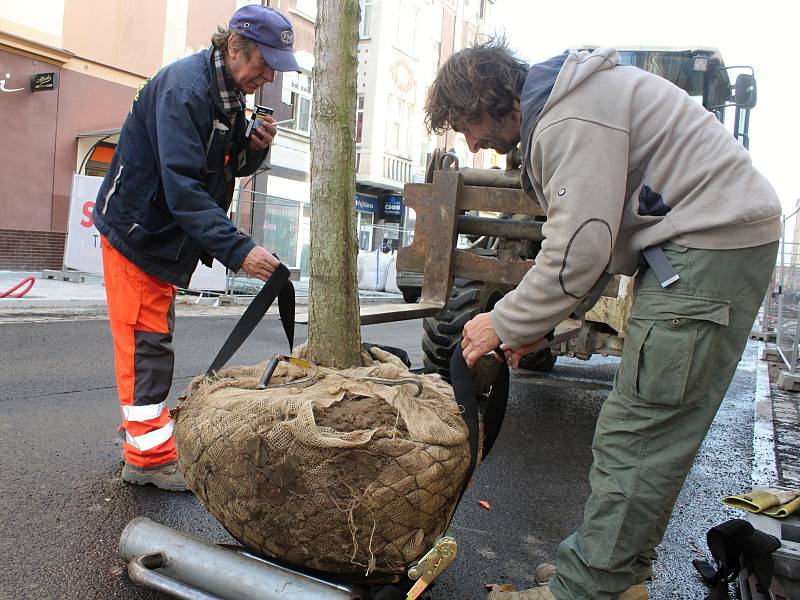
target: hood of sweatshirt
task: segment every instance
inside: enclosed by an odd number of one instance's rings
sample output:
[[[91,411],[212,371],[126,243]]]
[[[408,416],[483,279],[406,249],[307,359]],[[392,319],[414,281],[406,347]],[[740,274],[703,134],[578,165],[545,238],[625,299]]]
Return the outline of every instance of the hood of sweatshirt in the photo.
[[[567,51],[546,61],[532,66],[526,79],[520,97],[521,123],[520,127],[523,157],[527,155],[527,147],[533,130],[541,115],[560,98],[567,94],[595,72],[611,68],[620,62],[616,49],[604,48],[592,52],[584,51]]]

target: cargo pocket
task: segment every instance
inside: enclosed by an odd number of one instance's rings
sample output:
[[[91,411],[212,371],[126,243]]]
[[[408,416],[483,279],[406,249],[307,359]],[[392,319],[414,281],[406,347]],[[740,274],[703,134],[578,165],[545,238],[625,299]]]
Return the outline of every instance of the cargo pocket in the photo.
[[[107,290],[107,306],[109,318],[130,325],[136,324],[139,314],[142,292],[142,271],[116,251],[107,241],[103,240],[104,283]]]
[[[639,293],[627,328],[623,355],[617,379],[617,391],[638,403],[671,406],[694,403],[702,397],[713,369],[711,362],[714,356],[717,333],[729,323],[729,302],[676,294],[652,293]]]

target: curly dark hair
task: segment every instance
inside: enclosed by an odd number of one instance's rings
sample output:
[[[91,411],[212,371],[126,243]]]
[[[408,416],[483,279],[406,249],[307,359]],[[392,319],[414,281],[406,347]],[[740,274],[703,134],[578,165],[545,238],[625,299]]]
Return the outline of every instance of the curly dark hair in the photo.
[[[486,114],[496,119],[502,118],[513,110],[514,101],[518,100],[530,65],[514,56],[503,36],[478,42],[450,56],[438,73],[428,92],[425,107],[425,124],[428,132],[440,134],[451,128],[454,122],[462,119],[474,120]]]

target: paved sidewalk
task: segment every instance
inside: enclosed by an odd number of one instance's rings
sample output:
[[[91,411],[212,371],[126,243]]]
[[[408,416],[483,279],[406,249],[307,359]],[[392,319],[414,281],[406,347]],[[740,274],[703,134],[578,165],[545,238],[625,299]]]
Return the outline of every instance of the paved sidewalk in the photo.
[[[0,271],[0,293],[6,292],[28,276],[34,276],[36,280],[32,288],[22,298],[0,297],[0,310],[7,308],[57,308],[105,306],[106,302],[105,292],[102,282],[102,278],[97,276],[85,276],[85,283],[77,283],[43,278],[41,272],[30,272]],[[22,286],[16,293],[24,289]]]
[[[101,307],[107,306],[102,277],[82,274],[84,281],[80,283],[43,277],[41,272],[0,271],[0,294],[12,288],[27,276],[33,276],[37,279],[30,291],[20,298],[0,298],[0,310],[9,309],[76,308]],[[201,295],[179,293],[178,303],[212,306],[221,306],[226,302],[219,302],[220,293],[205,293]],[[364,303],[393,302],[402,302],[402,295],[388,292],[359,290],[359,297]],[[308,302],[308,278],[294,282],[297,304],[305,306]],[[246,306],[252,297],[245,294],[235,299],[232,303],[238,306]],[[244,291],[251,291],[254,295],[260,287],[260,282],[253,280],[252,285],[243,285]]]

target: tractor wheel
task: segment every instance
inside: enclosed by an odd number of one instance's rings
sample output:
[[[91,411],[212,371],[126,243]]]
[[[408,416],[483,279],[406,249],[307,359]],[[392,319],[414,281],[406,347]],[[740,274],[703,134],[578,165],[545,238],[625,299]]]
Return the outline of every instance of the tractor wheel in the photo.
[[[527,354],[520,359],[519,368],[527,370],[545,372],[550,372],[554,367],[556,360],[556,355],[552,354],[549,348],[547,348]]]
[[[448,382],[450,373],[449,364],[456,343],[460,340],[464,325],[470,320],[480,313],[490,311],[509,289],[505,286],[473,280],[456,279],[452,287],[447,306],[444,312],[436,317],[428,317],[423,320],[423,335],[422,339],[423,363],[426,372],[438,373]],[[544,349],[526,356],[520,366],[529,370],[548,371],[552,370],[555,360],[549,349]]]
[[[494,305],[506,293],[507,288],[496,284],[460,279],[455,279],[445,311],[437,317],[428,317],[423,320],[423,336],[422,340],[423,362],[426,372],[437,373],[449,381],[449,363],[456,343],[460,340],[464,325],[479,313],[491,310]]]
[[[419,301],[421,293],[418,288],[406,288],[401,290],[403,299],[405,303],[415,303]]]

